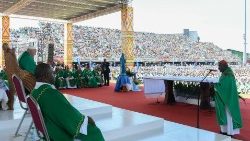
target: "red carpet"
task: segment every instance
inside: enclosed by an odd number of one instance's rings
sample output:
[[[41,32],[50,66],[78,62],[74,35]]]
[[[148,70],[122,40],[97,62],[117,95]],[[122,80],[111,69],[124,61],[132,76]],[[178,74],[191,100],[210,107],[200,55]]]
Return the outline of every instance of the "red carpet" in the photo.
[[[196,110],[197,112],[196,106],[188,104],[180,103],[173,105],[166,105],[162,103],[163,99],[159,100],[162,102],[160,104],[156,104],[156,99],[145,99],[143,92],[126,92],[122,93],[114,92],[114,85],[108,87],[107,86],[99,88],[87,88],[67,90],[62,90],[63,93],[65,93],[104,103],[106,103],[117,107],[151,115],[163,118],[167,120],[191,126],[196,127]],[[246,106],[241,100],[241,111],[243,119],[243,127],[240,134],[234,137],[235,138],[246,141],[250,141],[250,134],[249,136],[250,130],[250,99],[248,98]],[[203,129],[219,133],[219,127],[216,122],[215,114],[215,110],[202,110],[200,113],[200,128]]]

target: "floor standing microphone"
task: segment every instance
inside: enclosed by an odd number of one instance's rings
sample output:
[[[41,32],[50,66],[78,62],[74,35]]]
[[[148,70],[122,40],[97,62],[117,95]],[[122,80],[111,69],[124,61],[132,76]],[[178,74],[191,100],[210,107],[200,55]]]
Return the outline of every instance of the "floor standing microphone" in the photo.
[[[200,93],[198,93],[197,107],[197,128],[200,128],[199,121],[199,117],[200,115],[199,114],[200,110],[199,112],[200,108]],[[208,69],[206,69],[210,71],[203,77],[203,78],[200,82],[200,83],[204,81],[212,71],[218,71],[214,69]],[[197,92],[197,87],[196,90],[195,92]]]

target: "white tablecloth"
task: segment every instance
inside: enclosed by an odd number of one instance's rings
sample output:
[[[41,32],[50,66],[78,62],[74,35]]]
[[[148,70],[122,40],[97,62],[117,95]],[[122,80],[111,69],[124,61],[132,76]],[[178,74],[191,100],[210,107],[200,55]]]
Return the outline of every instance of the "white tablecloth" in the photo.
[[[162,94],[165,93],[165,87],[164,80],[180,81],[195,82],[199,82],[204,78],[202,77],[197,77],[179,76],[157,76],[153,77],[145,77],[143,78],[144,86],[144,95],[147,97],[157,97]],[[219,79],[220,78],[211,78],[207,77],[203,82],[214,83],[218,83]]]
[[[155,76],[153,77],[142,77],[145,79],[150,79],[163,80],[161,81],[165,80],[180,81],[195,82],[199,82],[205,77],[198,77],[182,76]],[[219,79],[220,78],[214,78],[208,77],[204,80],[203,81],[203,82],[214,83],[218,83]]]
[[[163,80],[155,79],[143,79],[144,85],[144,93],[146,97],[160,97],[158,96],[162,94],[165,93],[165,85]]]

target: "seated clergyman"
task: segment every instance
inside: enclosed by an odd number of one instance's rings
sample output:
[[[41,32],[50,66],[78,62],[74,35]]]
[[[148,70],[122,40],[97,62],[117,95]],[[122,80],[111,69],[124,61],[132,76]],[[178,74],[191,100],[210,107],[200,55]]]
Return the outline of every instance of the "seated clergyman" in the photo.
[[[42,63],[37,66],[35,70],[35,75],[37,82],[35,87],[33,91],[32,90],[32,95],[38,103],[41,109],[48,132],[50,138],[54,141],[71,141],[75,140],[86,141],[104,141],[103,135],[98,127],[96,126],[94,121],[89,117],[83,115],[68,102],[61,92],[54,88],[54,78],[52,72],[52,68],[47,64]]]

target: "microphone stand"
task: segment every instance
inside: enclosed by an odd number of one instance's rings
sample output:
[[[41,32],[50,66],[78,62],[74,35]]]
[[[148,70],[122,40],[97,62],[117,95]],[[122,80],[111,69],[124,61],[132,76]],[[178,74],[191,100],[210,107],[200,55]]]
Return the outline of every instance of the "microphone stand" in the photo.
[[[197,128],[199,128],[199,119],[200,105],[200,91],[198,94],[197,110]],[[203,82],[212,71],[213,70],[209,70],[209,71],[205,76],[200,82],[201,84]],[[196,88],[195,93],[197,93],[198,88]]]

